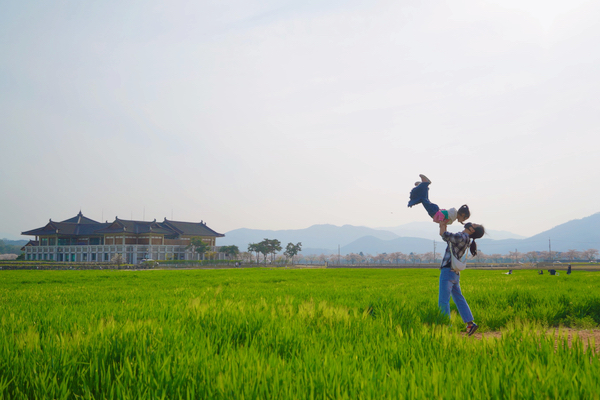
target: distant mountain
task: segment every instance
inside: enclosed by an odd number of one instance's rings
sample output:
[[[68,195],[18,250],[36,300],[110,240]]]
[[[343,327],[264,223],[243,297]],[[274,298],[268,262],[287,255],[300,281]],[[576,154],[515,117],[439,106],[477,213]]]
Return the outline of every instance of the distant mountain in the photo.
[[[14,240],[2,239],[0,242],[0,254],[20,254],[21,250],[20,249],[29,242],[26,240]]]
[[[338,245],[343,246],[365,236],[373,236],[382,240],[390,240],[399,237],[395,234],[390,232],[365,227],[346,225],[340,227],[333,225],[326,224],[324,225],[314,225],[308,228],[295,230],[256,230],[244,228],[230,231],[225,233],[225,237],[218,239],[218,245],[236,245],[242,251],[247,251],[248,244],[259,242],[266,238],[279,240],[284,248],[290,242],[294,243],[301,242],[303,250],[302,253],[306,255],[306,249],[330,249],[331,252],[337,253]]]
[[[432,240],[420,238],[402,237],[390,240],[384,240],[371,236],[365,236],[341,248],[341,254],[357,253],[372,254],[372,255],[384,253],[402,252],[406,254],[415,253],[425,253],[434,251],[434,244]],[[438,235],[437,248],[437,253],[444,249]]]
[[[386,230],[396,234],[401,237],[411,237],[422,238],[432,240],[438,240],[440,239],[436,225],[432,222],[412,222],[395,227],[382,228],[375,228],[381,230]],[[513,239],[525,239],[526,237],[506,231],[488,230],[486,237],[496,240]],[[459,223],[456,222],[450,226],[451,230],[458,230],[454,227],[461,227]]]
[[[531,251],[548,251],[550,245],[553,252],[563,252],[572,249],[579,251],[590,249],[600,249],[600,212],[582,219],[573,220],[531,237],[523,239],[512,239],[496,240],[488,238],[488,235],[477,241],[479,250],[487,254],[507,254],[512,251],[524,253]],[[432,241],[426,241],[422,243],[408,241],[415,238],[402,238],[386,241],[379,240],[372,238],[361,238],[361,239],[342,248],[356,253],[358,248],[365,253],[375,254],[383,252],[389,253],[394,251],[422,253],[432,251]],[[440,237],[436,235],[436,239],[440,246],[444,246]]]
[[[433,241],[436,241],[436,251],[443,251],[444,246],[433,224],[428,222],[414,222],[396,227],[376,229],[346,225],[340,227],[332,225],[314,225],[306,229],[294,230],[263,230],[239,229],[227,232],[225,237],[219,240],[219,245],[237,245],[241,251],[246,251],[249,243],[259,242],[266,238],[280,240],[283,246],[290,242],[294,243],[302,242],[302,254],[337,254],[339,245],[341,254],[358,253],[372,254],[397,252],[410,253],[425,253],[433,250]],[[487,254],[506,254],[511,251],[527,252],[548,250],[550,244],[553,251],[563,252],[572,249],[581,251],[593,248],[600,250],[600,212],[588,217],[567,222],[549,230],[528,238],[504,231],[489,230],[485,237],[477,241],[479,249]]]
[[[520,240],[509,239],[505,240],[496,240],[484,239],[480,241],[482,250],[488,254],[498,253],[503,254],[516,250],[522,253],[532,251],[547,251],[551,246],[551,250],[561,252],[573,249],[579,251],[583,251],[589,249],[596,249],[600,250],[600,212],[587,217],[570,221],[528,238]]]

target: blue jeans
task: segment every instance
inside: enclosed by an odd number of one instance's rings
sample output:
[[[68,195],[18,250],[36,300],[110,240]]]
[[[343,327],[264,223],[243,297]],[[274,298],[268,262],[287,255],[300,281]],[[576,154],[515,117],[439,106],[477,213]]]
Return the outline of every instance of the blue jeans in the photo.
[[[407,207],[411,207],[420,203],[423,205],[429,215],[433,218],[440,208],[437,204],[431,203],[428,197],[429,186],[430,182],[421,182],[420,184],[411,190],[410,196],[410,200]]]
[[[439,306],[442,312],[450,317],[450,297],[452,296],[463,322],[467,323],[473,321],[473,316],[465,298],[462,294],[460,286],[460,276],[454,272],[451,268],[442,268],[440,273],[439,290]]]

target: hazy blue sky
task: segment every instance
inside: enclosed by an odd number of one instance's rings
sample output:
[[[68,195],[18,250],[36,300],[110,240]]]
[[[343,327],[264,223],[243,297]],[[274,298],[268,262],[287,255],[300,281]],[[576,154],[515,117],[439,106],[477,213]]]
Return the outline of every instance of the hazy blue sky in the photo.
[[[20,232],[74,216],[79,210],[92,219],[168,219],[205,222],[221,233],[238,228],[295,229],[317,224],[391,226],[429,219],[422,207],[407,209],[408,193],[421,172],[432,178],[430,198],[444,208],[470,204],[473,222],[529,237],[566,221],[599,212],[600,76],[600,2],[575,0],[340,1],[336,0],[222,1],[0,1],[0,128],[2,148],[0,183],[0,237],[17,238]]]

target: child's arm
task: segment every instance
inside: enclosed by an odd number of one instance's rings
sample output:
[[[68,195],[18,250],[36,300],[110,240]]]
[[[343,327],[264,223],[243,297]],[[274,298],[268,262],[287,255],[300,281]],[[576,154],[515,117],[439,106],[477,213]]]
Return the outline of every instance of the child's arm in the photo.
[[[440,221],[439,223],[440,233],[439,231],[440,236],[444,236],[443,235],[447,230],[447,221]]]
[[[447,229],[448,221],[446,220],[439,223],[440,231],[440,235],[443,241],[448,242],[450,242],[454,244],[457,244],[457,238],[458,234],[450,233],[452,232],[447,232]]]

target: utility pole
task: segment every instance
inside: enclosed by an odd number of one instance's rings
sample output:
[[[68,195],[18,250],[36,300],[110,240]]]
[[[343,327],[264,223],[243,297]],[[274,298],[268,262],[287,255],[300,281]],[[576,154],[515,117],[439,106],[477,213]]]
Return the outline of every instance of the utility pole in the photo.
[[[433,244],[433,261],[435,264],[436,258],[436,242],[434,239]]]
[[[340,246],[338,243],[338,266],[340,263]]]

